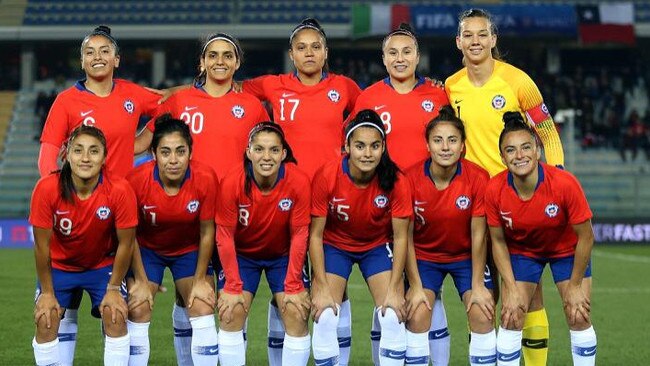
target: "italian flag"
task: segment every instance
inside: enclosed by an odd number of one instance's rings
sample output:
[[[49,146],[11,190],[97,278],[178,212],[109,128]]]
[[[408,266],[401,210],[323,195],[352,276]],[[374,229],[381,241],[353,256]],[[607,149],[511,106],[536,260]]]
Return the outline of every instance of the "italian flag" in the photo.
[[[410,23],[410,13],[408,5],[396,4],[391,5],[385,4],[354,4],[352,7],[352,32],[354,36],[385,35],[399,26],[401,22]]]

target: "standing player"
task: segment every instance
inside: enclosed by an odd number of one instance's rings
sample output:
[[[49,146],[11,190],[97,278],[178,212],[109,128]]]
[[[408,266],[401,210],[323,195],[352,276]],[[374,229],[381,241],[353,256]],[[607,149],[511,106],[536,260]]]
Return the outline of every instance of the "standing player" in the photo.
[[[155,160],[137,167],[127,178],[136,193],[139,215],[137,234],[139,249],[135,256],[141,257],[148,279],[151,296],[155,296],[162,281],[165,267],[170,269],[178,292],[188,306],[189,319],[192,327],[192,341],[191,355],[194,365],[216,365],[218,358],[217,332],[214,320],[215,292],[211,284],[212,269],[209,265],[214,245],[214,221],[217,181],[215,173],[207,166],[192,160],[192,139],[189,128],[182,120],[171,119],[169,115],[163,115],[156,120],[151,149]],[[148,331],[152,308],[142,305],[129,311],[128,329],[131,337],[131,354],[129,366],[147,365],[149,356],[149,344]],[[128,278],[127,283],[130,289],[134,279]]]
[[[106,159],[105,171],[113,176],[124,177],[133,167],[133,145],[139,119],[142,115],[154,115],[159,96],[134,83],[121,79],[114,79],[114,72],[120,63],[119,47],[108,26],[100,26],[84,37],[80,47],[80,55],[81,67],[85,74],[85,78],[57,96],[48,115],[41,137],[41,143],[38,163],[40,175],[44,177],[58,169],[57,160],[63,144],[68,138],[72,130],[82,124],[99,128],[105,135],[109,153]],[[64,365],[71,364],[74,357],[77,329],[77,309],[81,300],[81,292],[64,312],[59,331],[60,337],[61,361]]]
[[[536,85],[527,74],[513,66],[499,60],[496,27],[489,14],[481,9],[470,9],[460,15],[456,45],[462,54],[465,67],[446,80],[446,90],[458,117],[465,122],[467,134],[467,159],[486,169],[493,176],[505,169],[496,147],[499,135],[503,127],[502,116],[506,111],[518,111],[526,114],[528,120],[540,138],[544,149],[547,162],[552,165],[564,165],[562,145],[551,116]],[[543,305],[541,282],[529,310],[524,327],[524,355],[527,365],[538,366],[546,364],[549,331],[547,317]]]
[[[594,365],[597,341],[595,332],[590,320],[591,273],[590,260],[594,237],[590,219],[592,214],[583,191],[575,177],[564,170],[539,162],[541,150],[536,140],[535,133],[524,121],[520,112],[506,112],[503,117],[505,125],[498,142],[503,162],[508,169],[491,179],[486,189],[485,202],[489,228],[492,241],[494,259],[503,281],[501,324],[497,338],[498,365],[519,365],[524,317],[546,264],[550,264],[553,277],[562,299],[571,337],[571,347],[574,365]]]
[[[490,290],[493,286],[489,272],[485,272],[487,248],[486,241],[486,225],[483,201],[484,192],[489,176],[487,172],[473,163],[461,158],[465,143],[465,131],[462,121],[454,115],[453,109],[448,105],[440,109],[440,114],[427,125],[425,135],[430,157],[410,168],[406,173],[412,182],[415,216],[415,225],[413,237],[414,249],[410,248],[407,258],[407,274],[410,286],[406,296],[409,315],[407,323],[407,344],[406,363],[410,365],[428,365],[428,333],[432,316],[429,306],[440,292],[444,278],[448,273],[452,276],[467,312],[471,334],[469,349],[469,360],[471,365],[496,365],[496,334],[494,330],[494,301]]]
[[[237,366],[245,364],[245,342],[243,330],[249,308],[256,293],[262,270],[266,272],[267,280],[274,297],[281,308],[282,320],[286,329],[282,359],[282,365],[307,365],[310,352],[310,343],[308,319],[310,305],[308,293],[303,283],[303,265],[306,258],[310,203],[309,178],[292,164],[296,161],[280,126],[271,122],[261,122],[250,131],[243,167],[231,171],[223,180],[218,200],[219,204],[216,219],[218,227],[217,242],[224,273],[219,275],[220,361],[223,366]]]
[[[94,127],[82,125],[71,132],[66,148],[66,159],[60,172],[46,176],[37,183],[32,196],[29,219],[34,228],[36,266],[39,284],[34,313],[36,332],[33,342],[36,365],[60,365],[64,362],[72,365],[72,360],[64,361],[65,355],[60,355],[58,330],[62,309],[68,307],[76,294],[84,289],[91,297],[94,316],[102,318],[105,336],[104,365],[126,365],[129,357],[129,339],[126,323],[128,309],[124,297],[122,282],[131,261],[137,215],[134,192],[123,178],[113,178],[101,172],[107,156],[106,141],[101,131]],[[129,301],[133,306],[141,305],[135,297]],[[142,282],[144,273],[136,273],[138,279]]]
[[[247,93],[236,93],[232,91],[234,75],[243,62],[243,52],[237,39],[225,33],[217,33],[210,36],[204,41],[201,49],[199,71],[192,88],[183,89],[175,93],[160,106],[159,114],[169,113],[175,118],[183,120],[190,128],[194,142],[193,159],[210,166],[221,180],[229,170],[241,163],[242,159],[240,152],[244,151],[248,131],[257,123],[269,119],[268,114],[258,99]],[[136,155],[149,148],[153,134],[155,120],[152,120],[137,138],[135,148]],[[217,144],[220,152],[217,159],[214,155],[214,149]]]
[[[353,264],[358,263],[375,303],[381,328],[380,359],[381,365],[403,365],[405,356],[406,344],[403,307],[404,302],[402,281],[407,245],[408,227],[412,212],[409,183],[389,156],[386,144],[384,126],[379,116],[373,110],[363,110],[353,118],[346,128],[345,135],[347,157],[327,164],[317,173],[313,181],[312,210],[312,221],[310,231],[310,253],[313,269],[312,303],[314,308],[313,349],[316,364],[338,365],[339,353],[337,337],[338,312]]]
[[[424,133],[427,123],[437,116],[438,112],[442,106],[449,104],[447,97],[441,88],[434,86],[423,77],[416,75],[416,71],[419,61],[419,48],[417,38],[408,24],[402,24],[399,28],[389,33],[382,42],[382,59],[388,73],[388,77],[370,86],[362,92],[355,105],[355,110],[372,109],[380,115],[386,131],[386,140],[395,161],[401,169],[405,169],[427,157],[428,153],[424,144],[414,144],[414,141],[420,141]],[[450,340],[445,312],[442,302],[439,298],[435,304],[435,317],[432,321],[430,348],[434,364],[448,364]],[[378,321],[374,317],[371,334],[374,361],[376,365],[380,331]]]
[[[341,154],[344,114],[352,111],[356,100],[361,91],[354,81],[344,76],[329,73],[327,65],[328,50],[325,32],[315,19],[307,18],[295,27],[289,39],[289,55],[295,66],[295,72],[279,75],[268,75],[245,81],[242,86],[244,90],[271,104],[275,123],[281,125],[287,137],[292,143],[295,155],[300,162],[300,167],[311,179],[319,168],[327,162],[340,159]],[[283,330],[277,306],[270,304],[268,313],[269,323],[269,361],[271,366],[276,366],[281,364]],[[349,357],[351,337],[350,303],[346,296],[345,300],[341,305],[341,314],[338,333],[341,352],[340,365],[347,365]]]

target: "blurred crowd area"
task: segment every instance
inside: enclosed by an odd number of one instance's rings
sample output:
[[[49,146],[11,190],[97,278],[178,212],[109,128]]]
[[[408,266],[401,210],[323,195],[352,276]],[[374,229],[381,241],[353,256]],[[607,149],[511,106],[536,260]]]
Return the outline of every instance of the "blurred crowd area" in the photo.
[[[576,139],[583,149],[609,148],[619,151],[622,161],[641,159],[650,160],[650,105],[648,101],[648,84],[650,77],[648,63],[634,50],[613,49],[595,52],[582,51],[564,56],[562,67],[549,67],[547,60],[537,52],[527,52],[520,50],[504,56],[505,60],[526,71],[537,84],[549,108],[556,116],[559,128],[564,128],[568,115],[575,119]],[[386,72],[378,52],[356,52],[352,50],[340,50],[330,53],[329,64],[330,71],[351,77],[363,88],[385,77]],[[35,109],[42,125],[57,92],[69,86],[70,80],[80,79],[78,57],[73,52],[68,58],[50,59],[46,62],[39,62],[36,72],[36,81],[53,80],[53,90],[40,90]],[[166,66],[167,80],[153,87],[163,88],[176,85],[191,83],[197,65],[194,44],[172,53],[186,56],[175,58],[169,57]],[[115,76],[132,80],[147,86],[151,85],[151,49],[136,48],[125,55]],[[240,80],[264,74],[282,72],[283,49],[275,51],[261,50],[247,54],[246,62],[235,77]],[[422,74],[442,81],[461,67],[457,54],[451,51],[441,58],[432,52],[425,63],[421,62]],[[4,77],[0,79],[0,89],[18,88],[10,80],[19,78],[18,63],[3,63],[2,72]]]

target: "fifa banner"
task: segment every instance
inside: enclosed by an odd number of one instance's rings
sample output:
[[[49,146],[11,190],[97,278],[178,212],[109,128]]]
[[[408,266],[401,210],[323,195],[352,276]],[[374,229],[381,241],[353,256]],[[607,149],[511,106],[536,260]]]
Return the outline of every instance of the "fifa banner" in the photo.
[[[487,5],[480,7],[491,13],[497,26],[499,35],[536,36],[577,37],[577,18],[575,6],[569,5],[505,4],[503,5]],[[460,13],[465,10],[470,9],[470,5],[450,5],[446,6],[410,6],[410,18],[417,34],[424,36],[456,36],[458,27],[457,19]]]
[[[625,244],[629,243],[650,244],[650,219],[644,220],[633,219],[627,220],[599,220],[595,219],[593,225],[595,240],[596,243],[615,243]],[[32,227],[27,220],[0,220],[0,248],[32,248],[34,239]]]

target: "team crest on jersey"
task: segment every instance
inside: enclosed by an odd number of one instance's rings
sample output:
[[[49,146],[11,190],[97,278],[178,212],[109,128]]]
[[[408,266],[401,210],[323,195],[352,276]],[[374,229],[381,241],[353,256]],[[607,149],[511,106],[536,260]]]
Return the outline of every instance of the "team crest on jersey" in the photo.
[[[291,208],[293,204],[293,202],[292,200],[288,198],[283,198],[285,199],[280,200],[278,206],[281,211],[289,211]]]
[[[389,200],[388,197],[385,196],[380,194],[374,198],[374,205],[379,208],[385,208],[388,204]]]
[[[102,206],[98,208],[96,212],[96,216],[101,220],[105,220],[109,218],[111,212],[109,207],[105,206]]]
[[[551,203],[547,205],[545,209],[545,214],[550,218],[556,217],[558,215],[559,211],[559,207],[558,205],[554,203]]]
[[[332,102],[337,103],[340,99],[340,94],[337,90],[333,89],[328,92],[328,97]]]
[[[232,108],[231,112],[235,118],[242,119],[245,113],[244,107],[240,105],[236,105]]]
[[[131,100],[127,99],[126,101],[125,99],[124,105],[123,103],[124,108],[129,114],[133,114],[134,110],[134,104]]]
[[[548,107],[544,104],[546,103],[542,103],[541,108],[542,112],[546,115],[548,116],[549,114]]]
[[[428,100],[424,100],[421,105],[424,111],[428,112],[432,112],[435,106],[433,102],[432,101],[427,99]]]
[[[225,278],[225,274],[224,270],[220,270],[218,274],[218,279],[219,281],[223,281]]]
[[[198,200],[192,200],[187,204],[187,208],[186,206],[188,212],[193,213],[197,212],[198,209],[200,205]]]
[[[459,210],[465,210],[470,207],[471,203],[471,201],[469,197],[464,195],[461,195],[456,199],[455,204]]]
[[[493,108],[497,110],[501,110],[505,106],[506,102],[505,98],[501,95],[496,95],[492,100],[491,105],[492,103]]]

